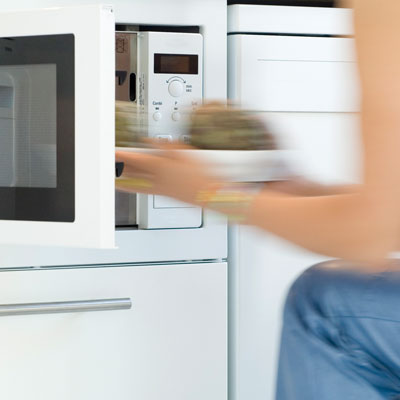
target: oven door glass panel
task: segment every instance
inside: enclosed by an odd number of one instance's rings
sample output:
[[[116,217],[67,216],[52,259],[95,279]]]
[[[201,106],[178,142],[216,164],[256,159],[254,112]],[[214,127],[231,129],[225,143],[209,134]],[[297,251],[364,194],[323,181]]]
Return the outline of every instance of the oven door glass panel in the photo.
[[[112,8],[108,6],[92,5],[0,13],[0,244],[10,244],[99,248],[114,248],[115,221],[114,214],[114,88],[115,58],[114,49],[115,21]]]
[[[75,200],[74,196],[75,182],[74,160],[75,148],[75,126],[68,121],[74,121],[74,36],[70,34],[41,36],[0,38],[0,104],[2,111],[1,119],[5,130],[0,136],[0,146],[3,156],[0,160],[0,196],[3,200],[0,204],[0,219],[9,220],[50,221],[73,222],[75,218]]]

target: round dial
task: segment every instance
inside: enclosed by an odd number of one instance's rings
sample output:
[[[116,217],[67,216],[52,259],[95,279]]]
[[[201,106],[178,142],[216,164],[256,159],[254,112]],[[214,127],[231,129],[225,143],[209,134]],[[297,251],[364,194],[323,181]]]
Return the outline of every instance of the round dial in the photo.
[[[171,82],[170,83],[168,87],[169,93],[174,97],[179,97],[183,94],[184,90],[184,86],[182,82],[175,80]]]

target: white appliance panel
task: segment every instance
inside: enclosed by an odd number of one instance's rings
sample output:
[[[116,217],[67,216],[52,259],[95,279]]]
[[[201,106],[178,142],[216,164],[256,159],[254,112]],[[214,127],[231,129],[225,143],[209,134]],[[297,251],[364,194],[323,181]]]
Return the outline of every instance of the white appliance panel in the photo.
[[[223,400],[227,398],[227,311],[226,262],[179,265],[152,265],[143,267],[93,268],[23,271],[4,271],[0,273],[0,314],[4,304],[34,303],[37,311],[36,315],[0,315],[0,368],[1,375],[0,398],[10,400],[72,400],[130,400],[134,399],[153,400]],[[85,312],[79,302],[104,299],[112,306],[107,311]],[[59,302],[78,302],[69,313],[47,314],[46,308],[60,308]],[[113,299],[124,299],[130,309],[113,309]]]
[[[240,102],[244,107],[252,110],[296,112],[355,112],[359,110],[358,77],[355,63],[353,39],[337,38],[248,35],[232,35],[228,37],[229,61],[229,98]]]
[[[227,222],[225,218],[215,213],[206,211],[203,217],[203,224],[201,228],[189,229],[168,229],[152,230],[122,229],[116,231],[116,249],[90,249],[40,246],[0,245],[0,268],[27,267],[70,265],[114,264],[119,263],[140,263],[163,262],[174,262],[188,260],[222,260],[227,258],[228,247],[227,240]]]
[[[229,251],[230,301],[229,324],[230,334],[230,355],[231,363],[230,388],[233,400],[275,400],[275,386],[280,343],[281,326],[283,307],[287,292],[291,284],[306,268],[319,262],[324,261],[328,258],[307,251],[291,244],[284,240],[255,228],[240,226],[230,228]]]
[[[255,400],[274,399],[275,380],[280,341],[280,334],[283,306],[286,294],[292,282],[308,267],[327,259],[327,257],[307,251],[273,235],[251,227],[239,226],[230,228],[229,239],[231,326],[231,359],[235,360],[231,378],[232,390],[235,394],[234,400],[244,400],[250,398]],[[359,122],[358,114],[346,113],[273,113],[265,112],[259,114],[278,137],[281,145],[296,150],[290,168],[294,173],[321,184],[349,184],[359,182],[362,174],[361,165]]]
[[[354,31],[352,21],[352,10],[341,8],[307,7],[283,6],[266,6],[237,4],[228,7],[228,33],[236,32],[257,33],[288,33],[304,35],[352,35]]]
[[[70,55],[75,58],[75,215],[73,222],[48,222],[1,220],[0,225],[0,243],[7,244],[43,245],[106,248],[114,248],[114,165],[114,43],[115,21],[112,7],[96,5],[74,7],[41,9],[28,11],[0,12],[0,37],[30,37],[67,34],[74,34],[74,54]],[[15,186],[26,174],[12,177]],[[32,185],[42,185],[34,175],[30,180]],[[51,187],[57,184],[53,179],[45,179]],[[43,154],[51,151],[52,143],[48,143]],[[33,104],[40,112],[40,104]],[[34,68],[26,72],[33,74]],[[52,108],[48,106],[44,115]],[[56,162],[49,157],[48,162]],[[44,164],[39,159],[37,164]],[[67,100],[58,98],[59,102]],[[48,105],[49,97],[44,104]]]
[[[263,119],[268,127],[277,135],[279,144],[283,147],[294,151],[289,168],[295,175],[302,176],[312,181],[329,185],[360,183],[362,176],[362,160],[359,113],[290,113],[286,112],[278,113],[263,112],[259,114]]]
[[[139,32],[137,36],[138,50],[138,103],[140,110],[140,123],[145,134],[150,137],[165,140],[181,140],[186,136],[190,113],[200,106],[202,102],[203,74],[203,35],[190,33],[156,32]],[[202,209],[170,199],[168,207],[159,206],[166,201],[156,196],[139,194],[137,206],[139,229],[191,228],[199,228],[202,224]]]
[[[185,127],[188,122],[188,114],[202,104],[203,68],[203,35],[190,33],[156,32],[144,32],[138,34],[138,48],[139,60],[138,64],[139,82],[139,103],[141,111],[142,123],[146,127],[148,136],[157,138],[160,134],[162,138],[170,136],[171,140],[179,140],[186,132]]]
[[[311,35],[352,35],[351,11],[342,9],[327,9],[306,7],[242,6],[229,6],[229,32],[234,33],[228,36],[228,91],[230,99],[257,113],[264,119],[282,147],[296,150],[290,167],[294,173],[323,184],[345,184],[359,182],[362,176],[361,140],[359,115],[360,93],[355,60],[353,38],[315,37]],[[230,356],[232,360],[230,386],[233,400],[274,400],[275,383],[283,305],[287,291],[294,279],[308,267],[327,258],[322,255],[311,253],[274,236],[256,229],[241,226],[229,228],[230,288]]]
[[[227,4],[225,0],[171,0],[167,2],[163,0],[114,0],[115,18],[117,23],[152,25],[191,26],[200,26],[204,41],[204,74],[205,78],[203,90],[205,99],[213,100],[217,99],[222,100],[226,99],[226,68],[227,64],[226,55],[227,9]],[[16,0],[12,2],[4,2],[1,6],[1,10],[17,10],[22,9],[63,7],[82,4],[82,0],[36,0],[33,5],[32,0]],[[91,0],[90,4],[103,4],[104,0]]]

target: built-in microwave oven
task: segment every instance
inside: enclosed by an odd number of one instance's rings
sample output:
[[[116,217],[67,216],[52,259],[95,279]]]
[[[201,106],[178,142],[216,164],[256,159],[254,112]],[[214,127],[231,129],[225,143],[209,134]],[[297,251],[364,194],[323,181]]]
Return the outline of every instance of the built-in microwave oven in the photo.
[[[114,121],[115,97],[138,104],[139,120],[147,135],[163,139],[176,138],[184,140],[187,127],[184,108],[195,108],[201,103],[203,95],[203,36],[201,32],[185,32],[129,31],[117,32],[113,8],[109,6],[93,5],[8,12],[0,27],[0,180],[0,243],[103,248],[113,248],[115,244],[115,226],[138,229],[200,228],[205,226],[204,214],[201,209],[158,196],[118,196],[115,207],[115,136]],[[125,55],[126,45],[131,46],[126,70],[117,65]],[[129,90],[129,98],[121,96],[127,85]]]
[[[201,99],[226,99],[226,24],[226,3],[220,0],[207,7],[195,0],[182,3],[178,1],[162,7],[160,13],[153,13],[154,4],[145,4],[140,0],[128,3],[117,0],[114,7],[100,4],[87,5],[67,4],[62,0],[54,2],[49,7],[44,0],[34,6],[23,2],[1,5],[0,16],[1,59],[0,72],[0,214],[0,267],[9,267],[165,262],[224,259],[227,253],[227,227],[225,219],[211,211],[180,207],[169,198],[147,197],[153,223],[165,219],[161,228],[147,229],[136,204],[139,196],[131,196],[115,203],[115,118],[116,83],[123,68],[116,67],[116,34],[138,33],[144,39],[154,37],[174,38],[175,47],[153,49],[155,53],[169,55],[158,58],[159,78],[165,80],[164,90],[169,88],[165,81],[173,75],[166,68],[174,67],[175,76],[181,77],[189,84],[195,77],[201,89]],[[142,112],[142,116],[152,116],[150,122],[162,127],[170,117],[167,135],[171,135],[171,126],[177,128],[174,137],[180,137],[185,128],[184,113],[178,100],[178,108],[182,118],[178,121],[172,120],[172,114],[164,107],[161,121],[155,121],[152,113]],[[116,209],[123,217],[124,201],[134,206],[124,208],[129,219],[116,223]],[[195,49],[186,47],[182,47],[187,36],[196,40]],[[185,68],[192,72],[197,53],[198,74],[183,74]],[[173,220],[181,222],[179,227],[168,226],[167,214]],[[187,223],[186,210],[194,213],[196,221]],[[179,99],[190,97],[192,88],[184,86],[184,93]],[[153,129],[142,119],[146,134],[151,137]],[[154,72],[154,55],[148,58],[149,70]],[[137,99],[129,99],[132,105],[140,96],[140,90],[136,88]],[[190,56],[177,58],[170,58],[170,54]],[[129,84],[138,84],[140,79],[128,80]]]
[[[75,83],[74,62],[74,36],[70,34],[33,37],[10,37],[0,39],[0,153],[0,220],[21,220],[71,222],[75,221],[75,179],[74,156],[75,150],[74,107],[74,87]],[[169,140],[185,138],[187,125],[186,116],[188,107],[192,109],[200,104],[202,97],[202,39],[201,34],[164,32],[116,33],[116,99],[137,103],[138,123],[137,130],[145,130],[146,136]],[[197,227],[201,225],[201,209],[159,196],[129,195],[117,193],[116,225],[137,225],[141,228],[174,228]]]

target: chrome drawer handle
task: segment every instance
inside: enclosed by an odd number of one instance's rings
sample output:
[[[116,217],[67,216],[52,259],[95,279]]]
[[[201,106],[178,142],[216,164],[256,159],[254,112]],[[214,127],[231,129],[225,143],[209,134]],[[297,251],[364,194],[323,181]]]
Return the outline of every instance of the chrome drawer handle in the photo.
[[[132,308],[132,302],[130,298],[117,298],[115,299],[98,299],[94,300],[72,301],[59,302],[37,303],[13,304],[8,304],[0,305],[0,316],[14,316],[21,315],[42,314],[65,313],[75,313],[86,312],[103,311],[126,310]]]

